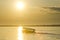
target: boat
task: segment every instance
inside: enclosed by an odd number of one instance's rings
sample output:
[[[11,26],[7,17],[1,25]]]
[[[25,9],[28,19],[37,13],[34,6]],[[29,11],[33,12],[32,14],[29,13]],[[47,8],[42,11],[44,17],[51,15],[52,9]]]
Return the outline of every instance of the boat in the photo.
[[[35,29],[29,28],[23,28],[22,32],[23,30],[23,33],[35,33]]]

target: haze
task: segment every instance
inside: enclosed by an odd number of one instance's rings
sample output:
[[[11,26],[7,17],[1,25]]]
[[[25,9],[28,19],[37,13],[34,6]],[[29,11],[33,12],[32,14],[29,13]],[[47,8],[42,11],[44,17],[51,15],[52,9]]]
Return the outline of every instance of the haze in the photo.
[[[60,9],[59,10],[57,9],[57,10],[53,10],[53,8],[51,9],[51,8],[49,8],[49,7],[56,7],[54,9],[55,9],[59,7],[60,8],[60,0],[0,0],[0,24],[60,24],[60,12],[59,11],[60,11]],[[20,10],[20,9],[16,8],[16,3],[17,1],[21,1],[24,2],[25,6],[23,10]],[[44,8],[44,7],[48,7],[48,8]],[[58,10],[58,11],[57,11]]]

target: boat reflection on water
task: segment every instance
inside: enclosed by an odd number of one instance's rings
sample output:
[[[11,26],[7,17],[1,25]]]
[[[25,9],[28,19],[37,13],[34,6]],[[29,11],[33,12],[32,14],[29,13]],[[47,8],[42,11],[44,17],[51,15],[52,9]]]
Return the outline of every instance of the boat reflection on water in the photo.
[[[35,29],[29,28],[23,28],[22,32],[25,33],[35,33]]]

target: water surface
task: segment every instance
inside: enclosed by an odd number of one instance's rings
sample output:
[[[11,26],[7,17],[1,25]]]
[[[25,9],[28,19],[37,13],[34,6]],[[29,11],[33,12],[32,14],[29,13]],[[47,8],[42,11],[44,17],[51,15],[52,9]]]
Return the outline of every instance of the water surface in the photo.
[[[30,27],[28,28],[32,28],[36,30],[35,32],[37,33],[23,33],[23,40],[60,40],[60,27]],[[18,40],[17,37],[18,39],[18,34],[17,36],[18,32],[17,29],[19,28],[17,27],[0,27],[0,40]]]

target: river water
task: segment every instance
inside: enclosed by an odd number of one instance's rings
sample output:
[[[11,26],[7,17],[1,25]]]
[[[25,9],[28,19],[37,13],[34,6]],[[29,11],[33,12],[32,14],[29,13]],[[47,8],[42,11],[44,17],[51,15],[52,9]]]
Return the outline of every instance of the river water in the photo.
[[[37,33],[23,33],[23,40],[60,40],[60,27],[30,27],[28,28],[32,28],[36,30],[35,32]],[[0,40],[18,40],[17,37],[18,39],[17,33],[18,35],[17,27],[0,27]],[[41,34],[40,35],[40,33],[41,33]]]

